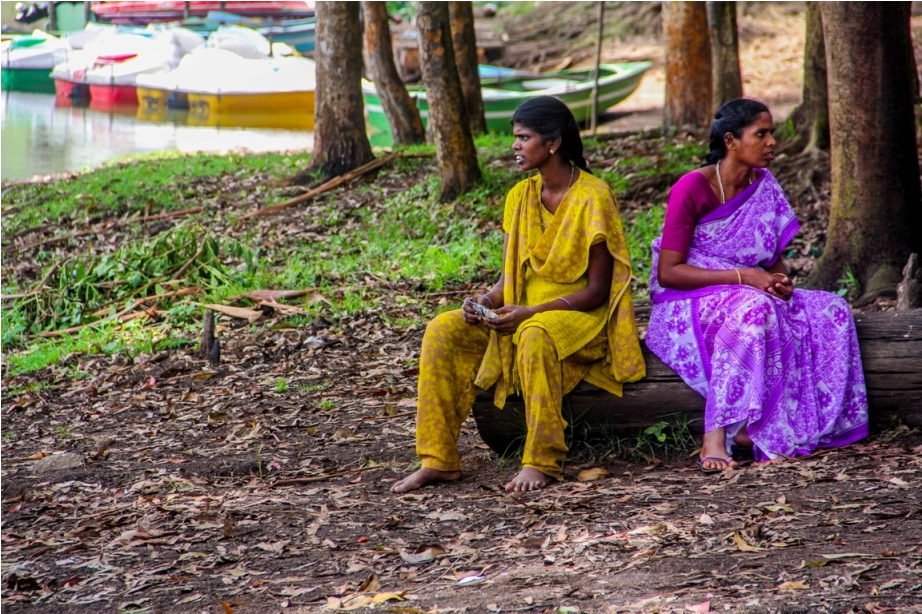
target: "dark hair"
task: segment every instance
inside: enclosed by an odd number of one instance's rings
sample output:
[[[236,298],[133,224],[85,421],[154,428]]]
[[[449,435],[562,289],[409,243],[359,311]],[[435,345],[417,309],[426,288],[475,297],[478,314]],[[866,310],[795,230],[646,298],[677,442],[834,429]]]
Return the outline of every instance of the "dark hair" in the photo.
[[[769,112],[768,106],[757,100],[749,98],[741,98],[726,102],[718,110],[711,128],[709,145],[710,150],[706,157],[705,165],[714,164],[725,157],[727,153],[725,135],[730,132],[737,138],[741,138],[744,129],[754,123],[762,113]]]
[[[560,137],[561,143],[559,150],[564,159],[585,171],[589,172],[588,166],[583,154],[583,146],[578,127],[572,113],[565,103],[552,96],[540,96],[525,101],[519,105],[512,116],[511,123],[517,123],[539,134],[543,141],[547,141]]]

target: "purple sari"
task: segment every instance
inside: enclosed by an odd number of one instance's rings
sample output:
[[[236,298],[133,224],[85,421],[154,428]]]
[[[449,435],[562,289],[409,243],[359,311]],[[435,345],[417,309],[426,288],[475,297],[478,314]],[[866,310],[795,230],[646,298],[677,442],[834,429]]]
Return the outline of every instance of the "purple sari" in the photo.
[[[788,302],[748,286],[731,285],[711,286],[689,291],[662,288],[656,280],[661,237],[653,241],[653,264],[650,285],[653,307],[646,337],[647,347],[680,375],[689,386],[706,398],[704,431],[726,427],[728,444],[745,421],[758,460],[810,454],[814,449],[846,445],[867,436],[868,430],[866,390],[854,323],[848,304],[834,293],[796,289]],[[770,267],[780,259],[782,251],[800,227],[779,183],[767,170],[747,189],[698,221],[686,261],[690,265],[713,270]]]

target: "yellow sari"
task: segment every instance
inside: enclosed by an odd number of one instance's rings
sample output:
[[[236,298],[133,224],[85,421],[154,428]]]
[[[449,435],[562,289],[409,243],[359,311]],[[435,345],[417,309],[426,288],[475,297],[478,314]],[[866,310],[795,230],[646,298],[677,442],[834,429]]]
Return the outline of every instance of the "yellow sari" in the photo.
[[[507,395],[519,392],[514,367],[515,347],[523,330],[533,326],[544,329],[554,341],[559,361],[564,361],[578,350],[588,345],[602,332],[608,340],[605,358],[588,365],[571,366],[565,393],[583,379],[618,396],[622,395],[622,383],[637,381],[646,375],[640,347],[630,288],[631,268],[627,246],[613,193],[606,182],[580,170],[579,176],[552,216],[541,203],[541,178],[538,174],[517,184],[506,197],[503,229],[509,236],[504,272],[504,304],[536,305],[569,295],[586,287],[590,246],[605,242],[614,261],[611,291],[607,305],[590,312],[557,310],[540,313],[523,323],[512,338],[493,334],[474,384],[482,388],[496,385],[495,404],[503,408]],[[542,219],[550,218],[544,229]]]
[[[508,395],[521,390],[525,401],[528,431],[523,453],[523,465],[561,479],[560,464],[568,450],[563,438],[566,425],[561,413],[562,397],[582,379],[620,396],[622,383],[641,379],[645,374],[633,310],[630,288],[631,266],[613,194],[604,182],[582,171],[552,216],[540,202],[540,174],[517,184],[507,196],[503,227],[509,237],[504,265],[504,304],[530,305],[542,304],[586,288],[590,246],[604,241],[615,260],[609,303],[589,312],[558,310],[540,313],[522,323],[513,336],[499,336],[484,325],[468,325],[459,309],[441,314],[428,325],[421,350],[417,420],[417,453],[423,466],[444,471],[461,469],[456,442],[475,397],[475,385],[485,389],[496,384],[494,403],[503,408]]]

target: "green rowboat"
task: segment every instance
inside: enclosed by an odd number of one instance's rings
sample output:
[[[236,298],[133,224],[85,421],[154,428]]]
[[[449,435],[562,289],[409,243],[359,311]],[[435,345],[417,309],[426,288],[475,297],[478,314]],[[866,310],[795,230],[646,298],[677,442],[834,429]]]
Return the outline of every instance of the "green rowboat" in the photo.
[[[514,73],[510,76],[481,79],[482,93],[488,131],[499,133],[511,133],[512,127],[510,121],[513,113],[520,103],[528,99],[544,95],[554,96],[565,102],[573,113],[577,122],[587,122],[591,113],[593,82],[593,69],[576,69],[538,75]],[[627,98],[638,86],[645,72],[653,65],[649,61],[617,64],[603,64],[600,68],[598,103],[598,111],[602,112]],[[375,131],[390,133],[390,127],[373,83],[363,80],[363,95],[369,124]],[[410,94],[415,98],[424,126],[428,120],[428,104],[425,91],[421,86],[410,86]]]

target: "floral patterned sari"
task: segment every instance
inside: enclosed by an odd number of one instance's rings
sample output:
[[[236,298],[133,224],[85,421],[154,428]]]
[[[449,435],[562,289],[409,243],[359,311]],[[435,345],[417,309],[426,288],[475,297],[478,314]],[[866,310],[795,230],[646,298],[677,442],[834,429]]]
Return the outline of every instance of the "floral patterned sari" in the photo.
[[[788,302],[748,286],[731,285],[711,286],[689,291],[662,288],[656,279],[661,237],[653,241],[653,271],[650,281],[653,308],[646,338],[648,348],[681,376],[690,387],[706,398],[705,431],[726,426],[729,439],[744,422],[755,447],[757,460],[810,454],[814,449],[847,445],[868,435],[866,390],[853,318],[845,300],[831,293],[796,289]],[[800,227],[780,185],[767,170],[747,189],[698,221],[686,260],[689,265],[712,270],[771,267]]]

